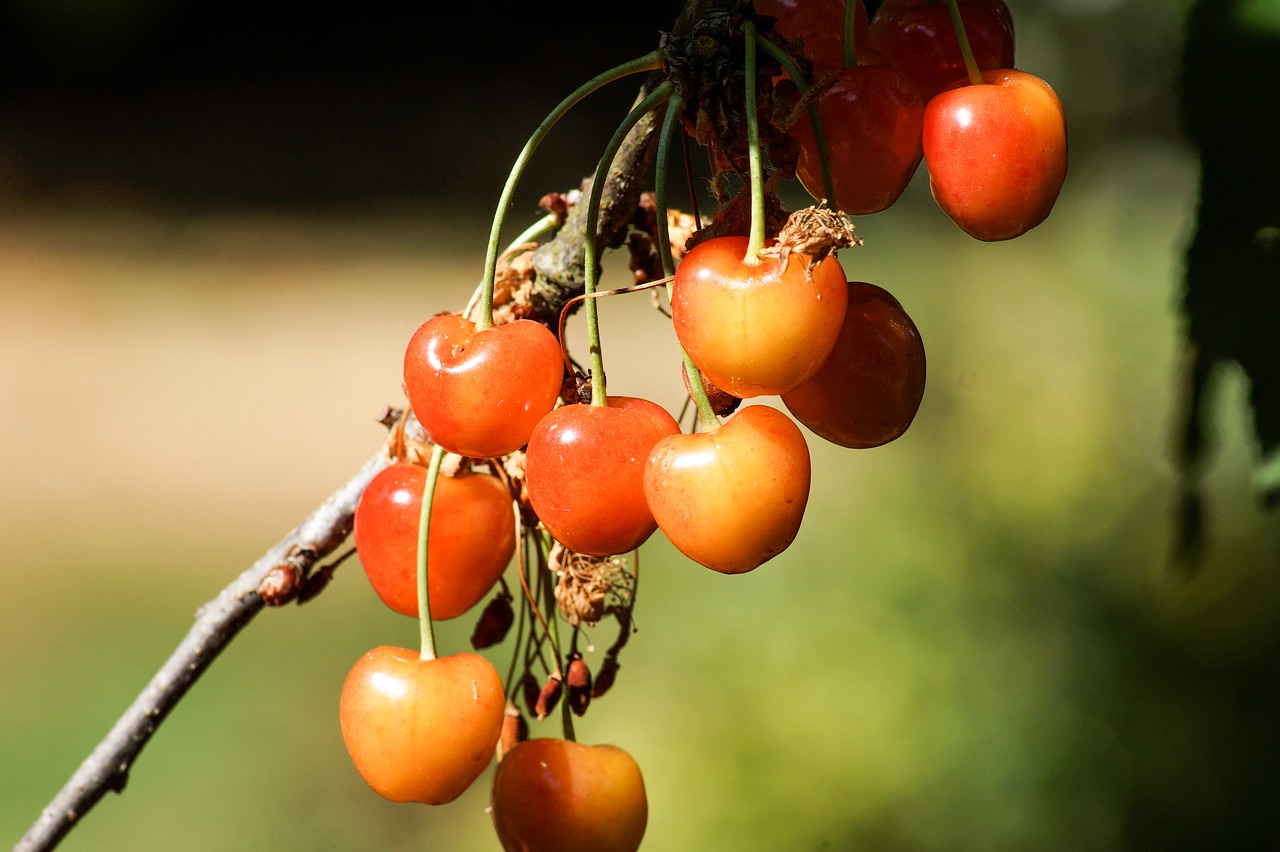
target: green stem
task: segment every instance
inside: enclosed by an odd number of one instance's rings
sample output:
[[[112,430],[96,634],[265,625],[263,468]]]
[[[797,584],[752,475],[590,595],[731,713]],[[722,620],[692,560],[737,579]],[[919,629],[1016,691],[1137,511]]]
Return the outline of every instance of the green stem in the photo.
[[[492,327],[492,306],[493,290],[503,222],[517,183],[532,154],[558,120],[564,116],[570,109],[588,95],[609,83],[635,73],[654,70],[662,66],[659,51],[654,51],[630,62],[620,65],[589,80],[569,95],[546,117],[526,143],[515,162],[502,191],[489,237],[483,280],[484,292],[481,311],[477,324],[478,330]]]
[[[834,183],[831,170],[829,153],[821,120],[816,103],[808,98],[810,87],[804,79],[799,68],[789,56],[780,48],[767,39],[758,40],[759,46],[773,58],[778,61],[795,84],[806,102],[806,111],[813,131],[823,178],[823,185],[827,201],[834,205]]]
[[[418,533],[417,572],[417,592],[421,641],[421,660],[434,660],[437,656],[430,606],[428,582],[428,552],[430,517],[436,484],[445,450],[437,445],[433,449],[428,468],[421,505]]]
[[[751,198],[751,222],[747,249],[744,258],[745,263],[754,264],[758,261],[758,254],[765,246],[766,240],[763,189],[763,179],[756,98],[756,84],[757,62],[756,51],[758,39],[754,22],[746,21],[743,25],[745,40],[745,104],[748,136],[749,175]]]
[[[959,9],[958,0],[946,0],[968,76],[971,84],[978,85],[983,83],[982,73],[976,62]]]
[[[677,93],[670,100],[658,144],[655,163],[655,201],[658,244],[664,277],[671,278],[676,270],[671,249],[667,216],[666,183],[670,144],[679,128],[678,119],[684,105],[683,97]],[[700,423],[704,429],[714,428],[719,422],[707,396],[700,370],[681,346],[682,358],[692,397],[697,407]],[[671,296],[673,286],[671,282],[667,283],[668,300]]]
[[[847,69],[855,67],[857,63],[855,21],[855,12],[858,6],[855,0],[845,0],[844,9],[842,38],[843,58],[843,67]]]
[[[640,119],[672,96],[674,85],[669,79],[656,87],[630,111],[611,139],[600,160],[591,186],[584,237],[584,292],[588,297],[585,304],[588,339],[591,363],[592,405],[607,406],[606,386],[598,321],[597,299],[590,297],[596,291],[598,259],[596,248],[596,240],[600,208],[607,173],[627,135]]]
[[[565,671],[560,654],[561,646],[554,589],[553,573],[546,565],[544,560],[540,560],[540,575],[542,580],[543,596],[546,609],[546,620],[551,640],[555,673],[561,677],[561,692],[562,722],[564,738],[570,741],[575,739],[573,724],[566,693]]]

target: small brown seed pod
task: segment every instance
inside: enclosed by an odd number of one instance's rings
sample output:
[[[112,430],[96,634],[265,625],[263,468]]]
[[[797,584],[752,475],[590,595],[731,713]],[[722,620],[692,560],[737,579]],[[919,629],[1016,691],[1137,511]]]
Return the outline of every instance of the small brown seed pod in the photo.
[[[571,656],[566,674],[566,680],[567,700],[571,709],[576,715],[583,716],[592,697],[592,676],[588,666],[580,654],[576,653]]]
[[[479,650],[496,645],[504,639],[514,620],[514,614],[511,595],[501,590],[486,606],[480,617],[470,638],[473,649]]]
[[[563,687],[562,677],[559,673],[553,672],[542,686],[535,703],[534,714],[539,721],[545,719],[555,708],[558,703],[562,693]]]

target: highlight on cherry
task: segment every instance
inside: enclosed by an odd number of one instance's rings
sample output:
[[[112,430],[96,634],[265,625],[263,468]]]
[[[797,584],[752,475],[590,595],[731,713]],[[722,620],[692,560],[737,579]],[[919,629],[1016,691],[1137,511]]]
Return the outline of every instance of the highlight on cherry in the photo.
[[[732,576],[775,569],[803,575],[804,566],[779,559],[801,536],[813,478],[815,441],[842,451],[878,448],[906,437],[926,397],[925,337],[891,282],[859,280],[856,255],[877,249],[856,233],[859,216],[889,216],[922,162],[938,206],[963,230],[984,243],[1015,238],[1047,220],[1066,175],[1065,112],[1047,83],[1013,66],[1013,22],[1002,0],[885,0],[869,20],[862,0],[731,0],[700,5],[700,16],[659,35],[654,51],[604,71],[567,95],[530,135],[499,194],[477,285],[449,304],[425,305],[401,363],[405,399],[387,419],[386,467],[367,485],[356,510],[353,536],[372,596],[418,624],[417,648],[392,640],[357,657],[339,694],[339,727],[356,771],[378,795],[393,801],[443,805],[485,782],[494,832],[503,849],[636,850],[650,819],[640,754],[631,754],[621,728],[604,741],[578,742],[574,719],[603,711],[634,633],[641,555],[661,540],[694,569]],[[577,189],[550,193],[515,238],[504,240],[514,189],[557,121],[593,94],[631,78],[641,91]],[[683,402],[670,408],[637,393],[624,363],[606,380],[608,304],[645,293],[679,357],[643,365],[667,377]],[[604,218],[610,175],[627,141],[649,143],[653,170],[631,217],[621,223]],[[467,618],[475,625],[467,649],[437,648],[435,622]],[[631,278],[601,288],[605,253],[626,250]],[[543,249],[572,244],[580,265],[569,272],[541,264]],[[699,182],[687,168],[695,152],[713,166],[713,180]],[[564,334],[568,321],[583,323],[587,345],[578,352]],[[783,200],[786,187],[801,188],[811,203],[791,208]]]

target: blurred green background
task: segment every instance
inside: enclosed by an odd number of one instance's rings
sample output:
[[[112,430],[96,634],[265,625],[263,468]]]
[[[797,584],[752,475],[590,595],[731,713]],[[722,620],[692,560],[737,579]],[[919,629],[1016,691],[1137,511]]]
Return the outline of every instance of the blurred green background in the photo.
[[[1179,130],[1177,80],[1185,0],[1012,0],[1020,67],[1049,79],[1065,102],[1072,135],[1071,173],[1051,219],[1020,239],[991,245],[969,239],[932,205],[923,168],[897,207],[856,222],[865,244],[841,256],[848,273],[893,291],[917,321],[929,353],[929,388],[916,422],[900,441],[869,451],[842,450],[813,439],[814,490],[798,541],[755,573],[726,578],[687,562],[657,536],[643,548],[637,626],[615,687],[578,722],[579,739],[620,744],[644,769],[651,810],[646,848],[661,850],[1072,850],[1272,848],[1280,838],[1275,769],[1280,753],[1280,551],[1275,514],[1260,510],[1250,486],[1257,455],[1243,375],[1228,366],[1213,407],[1218,439],[1205,478],[1207,548],[1195,574],[1172,568],[1182,321],[1177,310],[1183,250],[1195,221],[1197,154]],[[540,118],[581,81],[649,49],[678,3],[608,14],[582,2],[523,12],[517,22],[467,20],[463,10],[407,12],[389,4],[127,2],[0,2],[0,294],[0,525],[0,835],[15,843],[180,640],[197,609],[302,518],[380,446],[379,409],[397,403],[403,342],[427,315],[464,305],[481,272],[487,227],[510,162]],[[108,795],[62,843],[65,850],[219,850],[494,849],[484,781],[446,808],[394,805],[377,798],[352,769],[337,728],[337,692],[352,662],[374,644],[414,644],[417,625],[383,608],[352,561],[313,603],[263,612],[185,698],[143,753],[122,796]],[[611,391],[681,406],[680,372],[669,327],[644,295],[608,300],[600,312]],[[632,89],[621,83],[570,116],[531,165],[511,216],[523,225],[542,192],[575,187],[626,108]],[[463,650],[472,625],[467,617],[438,627],[444,648]],[[1244,1],[1255,27],[1280,22],[1275,3]]]

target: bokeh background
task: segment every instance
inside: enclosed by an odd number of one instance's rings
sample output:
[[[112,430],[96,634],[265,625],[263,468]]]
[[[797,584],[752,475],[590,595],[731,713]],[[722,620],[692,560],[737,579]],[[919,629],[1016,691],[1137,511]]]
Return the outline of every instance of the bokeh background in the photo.
[[[1216,439],[1204,473],[1205,547],[1195,572],[1173,560],[1182,360],[1181,267],[1196,212],[1198,156],[1179,124],[1178,72],[1187,0],[1012,0],[1020,67],[1049,79],[1064,100],[1072,134],[1071,172],[1051,219],[1017,241],[978,244],[932,205],[923,168],[897,207],[856,222],[865,245],[845,253],[846,270],[893,291],[916,319],[929,351],[929,389],[912,430],[889,446],[856,452],[810,442],[816,467],[809,512],[793,548],[748,576],[723,577],[685,561],[658,536],[644,546],[637,626],[615,688],[578,721],[579,739],[623,745],[642,765],[652,806],[646,848],[658,850],[1075,850],[1272,848],[1280,837],[1275,769],[1280,758],[1280,519],[1258,505],[1247,376],[1226,364],[1209,411]],[[586,78],[650,50],[680,5],[556,3],[501,13],[478,7],[410,10],[391,4],[151,0],[2,0],[0,33],[0,835],[15,843],[183,636],[196,609],[305,516],[381,445],[380,409],[402,401],[398,370],[405,340],[427,315],[463,305],[481,274],[487,229],[510,162],[543,115]],[[65,850],[221,850],[494,849],[484,781],[447,808],[387,804],[352,769],[337,728],[337,693],[349,666],[370,646],[416,642],[416,624],[381,607],[352,560],[316,601],[262,613],[184,699],[140,757],[123,796],[108,795],[62,843]],[[642,295],[609,300],[600,311],[611,392],[648,396],[678,411],[683,393],[669,326]],[[598,93],[554,130],[523,179],[508,221],[531,222],[539,195],[577,186],[632,100],[625,82]],[[1232,13],[1260,33],[1280,33],[1280,9],[1270,0],[1240,0]],[[439,625],[442,646],[463,650],[472,625],[467,618]]]

